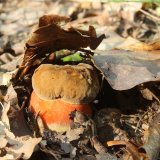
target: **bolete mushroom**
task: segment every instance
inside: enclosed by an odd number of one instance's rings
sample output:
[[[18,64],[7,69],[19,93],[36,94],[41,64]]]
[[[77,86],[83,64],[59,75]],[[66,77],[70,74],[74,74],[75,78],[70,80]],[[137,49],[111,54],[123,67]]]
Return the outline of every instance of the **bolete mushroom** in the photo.
[[[99,83],[97,75],[93,67],[88,64],[81,63],[77,65],[66,65],[64,66],[48,64],[43,64],[38,67],[34,73],[32,77],[32,82],[33,90],[30,101],[30,110],[36,114],[39,114],[42,119],[44,123],[49,129],[58,131],[59,132],[68,130],[70,127],[70,122],[69,115],[72,111],[77,110],[89,116],[93,115],[92,114],[92,108],[90,103],[94,100],[97,95],[99,91]]]

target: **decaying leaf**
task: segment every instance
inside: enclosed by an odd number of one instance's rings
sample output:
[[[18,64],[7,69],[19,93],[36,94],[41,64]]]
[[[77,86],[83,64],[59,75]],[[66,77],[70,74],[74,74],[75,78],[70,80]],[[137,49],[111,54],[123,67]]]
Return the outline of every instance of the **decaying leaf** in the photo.
[[[130,38],[126,39],[120,46],[116,47],[119,48],[132,51],[147,51],[160,50],[160,39],[158,39],[152,42],[147,44],[148,43],[141,42],[132,38]]]
[[[107,153],[102,153],[104,154],[97,154],[96,156],[96,160],[117,160],[119,159],[115,156],[111,154]]]
[[[18,103],[17,94],[14,89],[12,85],[10,85],[7,89],[5,95],[4,95],[2,100],[0,101],[4,102],[5,105],[4,110],[7,110],[8,113],[7,107],[8,108],[9,106],[10,110],[9,109],[9,114],[8,116],[7,114],[5,119],[9,117],[8,123],[7,121],[6,121],[9,127],[9,120],[10,122],[11,131],[16,135],[14,136],[30,135],[31,133],[27,125],[27,123],[24,117],[24,115],[22,109],[21,111],[19,106]],[[2,117],[0,118],[3,118],[3,114]]]
[[[30,157],[32,154],[36,145],[41,141],[41,138],[33,138],[29,136],[24,136],[20,137],[16,137],[18,138],[14,139],[14,143],[12,139],[11,143],[9,140],[8,143],[12,146],[10,147],[6,147],[6,151],[11,154],[14,155],[15,158],[17,158],[21,156],[22,154],[23,159],[27,159],[30,158]]]
[[[96,136],[93,136],[91,139],[91,140],[96,151],[100,154],[108,153],[107,152],[107,148],[104,146],[103,145],[98,139]]]
[[[3,147],[1,144],[1,148],[5,150],[6,152],[2,159],[9,159],[8,157],[14,157],[10,159],[16,159],[20,157],[23,157],[24,159],[28,159],[32,154],[36,145],[41,141],[41,138],[32,138],[24,120],[24,116],[23,113],[18,111],[19,107],[18,104],[17,95],[11,84],[6,91],[5,95],[3,97],[4,104],[3,106],[0,124],[0,139],[2,143],[3,141]],[[10,112],[10,114],[9,112],[10,118],[8,116],[8,111]],[[18,137],[17,135],[21,136],[22,137]],[[13,113],[12,112],[15,114],[11,115]],[[11,121],[9,120],[14,119]]]
[[[94,56],[93,59],[94,62],[96,67],[102,72],[113,89],[118,90],[126,90],[134,87],[135,86],[145,82],[154,81],[159,81],[160,79],[160,60],[155,54],[156,58],[154,60],[154,54],[150,54],[149,52],[137,52],[121,50],[112,50],[110,51],[96,51],[97,55]]]
[[[66,23],[70,21],[70,18],[69,17],[61,16],[61,17],[57,15],[43,15],[43,16],[39,18],[39,27],[45,26],[51,24],[55,23],[56,24],[63,22]]]
[[[65,153],[70,153],[70,157],[73,158],[76,156],[76,151],[77,149],[71,145],[68,141],[66,143],[65,141],[60,144],[61,145],[61,149],[64,150]]]
[[[81,128],[72,129],[68,131],[67,130],[66,136],[69,142],[70,141],[71,143],[71,141],[78,140],[79,139],[81,134],[83,134],[84,130],[84,128],[83,127],[79,127]]]
[[[11,104],[12,105],[16,105],[17,103],[18,105],[17,94],[14,89],[12,85],[10,85],[7,90],[7,92],[4,98],[5,102],[10,102]]]
[[[24,159],[28,159],[32,154],[36,145],[41,141],[41,138],[32,138],[32,137],[28,135],[20,137],[16,137],[10,130],[10,126],[9,121],[7,114],[8,111],[10,107],[9,102],[4,108],[2,112],[2,114],[0,124],[0,136],[1,144],[3,141],[3,145],[1,145],[1,149],[2,148],[7,152],[5,153],[7,154],[3,155],[2,159],[6,159],[4,158],[10,159],[7,157],[10,157],[12,159],[16,159],[20,157]]]
[[[9,119],[7,115],[8,112],[10,108],[10,103],[9,103],[4,106],[3,107],[1,118],[1,120],[7,127],[10,127],[9,123]],[[9,129],[11,128],[7,128]]]
[[[96,49],[101,42],[105,37],[105,35],[104,34],[98,37],[96,36],[96,32],[93,26],[90,26],[88,31],[86,31],[78,29],[71,27],[65,29],[66,26],[60,26],[59,23],[68,21],[68,17],[63,17],[56,15],[46,15],[40,18],[39,26],[41,26],[35,31],[33,33],[29,39],[26,43],[27,48],[25,52],[24,58],[21,67],[26,67],[22,74],[24,74],[34,62],[39,57],[44,58],[46,53],[52,53],[52,52],[64,49],[74,50],[78,50],[84,48],[89,47],[92,49]],[[19,69],[19,71],[17,75],[21,74]]]
[[[150,125],[149,127],[149,131],[148,138],[146,142],[142,147],[146,152],[150,160],[157,160],[160,152],[160,113],[157,113]]]
[[[9,86],[11,84],[10,81],[12,77],[12,74],[16,72],[15,71],[13,72],[9,72],[3,73],[5,72],[0,72],[0,85],[4,85]]]
[[[144,158],[146,158],[147,157],[143,154],[142,154],[138,151],[138,147],[137,147],[131,143],[127,141],[109,141],[106,143],[108,147],[112,146],[121,145],[125,145],[126,146],[126,150],[129,152],[133,159],[134,160],[139,160],[143,159],[144,160],[149,160]]]

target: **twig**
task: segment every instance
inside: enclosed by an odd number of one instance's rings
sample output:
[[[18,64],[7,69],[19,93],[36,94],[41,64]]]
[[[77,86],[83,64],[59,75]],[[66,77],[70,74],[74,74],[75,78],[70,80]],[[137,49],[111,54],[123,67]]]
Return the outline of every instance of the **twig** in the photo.
[[[135,129],[135,131],[136,133],[139,127],[141,121],[142,122],[144,117],[149,111],[149,109],[145,112],[144,113],[140,118]]]
[[[139,11],[146,15],[150,17],[156,21],[159,21],[160,23],[160,18],[157,17],[142,9],[139,10]]]

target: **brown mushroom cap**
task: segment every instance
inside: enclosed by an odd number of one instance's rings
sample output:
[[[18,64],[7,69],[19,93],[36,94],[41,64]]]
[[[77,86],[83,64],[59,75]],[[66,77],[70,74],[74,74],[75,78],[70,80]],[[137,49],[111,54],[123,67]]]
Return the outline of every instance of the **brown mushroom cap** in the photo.
[[[67,65],[63,66],[57,65],[47,64],[43,64],[38,67],[34,73],[32,77],[32,83],[33,89],[38,96],[42,99],[47,100],[53,100],[59,98],[60,98],[69,103],[76,104],[81,104],[90,103],[97,95],[99,91],[99,83],[98,78],[95,71],[91,65],[81,63],[75,66],[71,65]]]

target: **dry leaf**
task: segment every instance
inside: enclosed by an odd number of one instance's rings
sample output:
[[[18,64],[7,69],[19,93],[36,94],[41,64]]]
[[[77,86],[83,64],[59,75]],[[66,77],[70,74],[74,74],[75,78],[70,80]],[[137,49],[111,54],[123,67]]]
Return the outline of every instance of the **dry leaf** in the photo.
[[[3,156],[2,159],[6,159],[5,158],[9,159],[9,156],[12,159],[16,159],[20,157],[24,158],[25,159],[29,159],[32,154],[36,145],[41,141],[41,138],[33,138],[28,135],[20,137],[16,137],[10,130],[9,128],[10,128],[9,120],[7,114],[8,111],[10,107],[10,103],[6,104],[8,105],[3,106],[2,114],[0,124],[0,134],[1,146],[5,151],[6,149],[6,155]]]
[[[1,144],[0,142],[0,148],[4,148],[7,144],[8,142],[6,138],[5,140],[5,135],[0,135],[0,140]]]
[[[93,60],[95,65],[103,74],[113,89],[118,90],[127,90],[132,88],[137,85],[141,84],[145,82],[155,81],[159,81],[160,79],[160,59],[156,57],[155,60],[153,57],[153,55],[151,56],[154,60],[150,60],[150,55],[146,52],[137,52],[121,50],[113,50],[109,51],[96,51],[94,52],[98,54],[93,57]]]
[[[60,143],[62,151],[63,149],[65,153],[70,153],[70,157],[73,158],[74,158],[76,154],[76,150],[78,150],[74,147],[68,142],[64,142]]]
[[[96,49],[97,47],[105,37],[104,35],[103,35],[98,38],[94,36],[95,37],[91,37],[93,31],[85,31],[74,29],[75,30],[69,28],[68,31],[63,29],[59,26],[58,25],[53,23],[39,28],[33,33],[31,37],[27,42],[27,46],[30,47],[44,47],[43,49],[47,54],[47,50],[49,52],[64,49],[72,49],[72,50],[76,49],[85,48],[89,46],[92,49]],[[88,36],[85,35],[87,34]]]
[[[116,46],[115,45],[115,49],[129,50],[130,50],[130,47],[136,45],[134,44],[142,43],[140,41],[131,37],[127,37],[129,38],[123,40],[123,42]]]
[[[12,74],[15,72],[7,72],[3,73],[5,72],[0,72],[0,86],[3,85],[9,86],[10,85],[10,81],[12,77]]]
[[[130,37],[128,37],[123,43],[118,46],[116,46],[116,48],[121,49],[133,51],[149,51],[160,50],[160,39],[154,40],[154,41],[147,44],[148,43],[141,42],[136,39],[134,39]]]
[[[72,141],[72,139],[70,139],[71,137],[69,136],[74,136],[72,135],[67,135],[70,137],[69,139],[66,135],[63,135],[59,134],[55,137],[58,138],[60,141],[60,146],[63,151],[68,154],[69,153],[70,154],[70,158],[74,158],[76,156],[76,152],[77,148],[73,146],[70,142],[70,140]],[[74,137],[76,137],[75,135]]]
[[[17,95],[17,94],[14,89],[12,85],[10,85],[7,90],[7,92],[4,98],[5,102],[10,102],[10,105],[13,106],[18,104]]]
[[[14,156],[11,154],[7,154],[1,158],[0,156],[0,160],[14,160]]]
[[[61,17],[57,15],[45,15],[39,18],[39,27],[46,26],[50,24],[54,24],[53,23],[57,24],[62,22],[66,23],[70,21],[70,18],[69,17],[61,16]]]
[[[96,151],[100,154],[108,153],[107,152],[107,148],[104,146],[102,144],[97,138],[98,137],[94,136],[91,138],[91,140]]]
[[[10,108],[10,103],[9,103],[4,106],[3,107],[1,118],[1,120],[5,125],[7,127],[10,127],[8,115],[7,114]],[[11,128],[7,128],[9,129]]]
[[[118,160],[118,158],[117,157],[113,155],[108,153],[103,153],[105,154],[97,154],[96,157],[97,160]]]
[[[29,136],[24,136],[20,137],[17,137],[14,142],[15,143],[11,142],[10,141],[9,139],[8,143],[12,146],[8,147],[5,148],[7,152],[13,155],[14,155],[15,159],[21,156],[22,154],[23,159],[29,159],[33,152],[35,147],[41,140],[41,138],[33,138]]]
[[[109,29],[107,28],[109,27],[99,27],[101,28],[97,28],[96,31],[98,35],[101,35],[103,33],[105,34],[107,38],[103,40],[97,48],[97,50],[102,50],[104,51],[111,50],[115,48],[121,44],[125,41],[125,39],[121,37],[116,33],[113,31]]]
[[[120,141],[116,140],[118,141],[109,141],[105,144],[108,144],[106,145],[110,147],[111,146],[121,145],[125,145],[126,146],[126,150],[130,153],[133,159],[134,160],[141,160],[143,156],[144,159],[144,155],[141,155],[141,153],[139,153],[138,148],[136,146],[129,142],[125,141]]]
[[[10,107],[10,111],[9,115],[11,131],[17,136],[27,135],[31,135],[31,131],[29,129],[22,110],[19,110],[20,108],[18,104],[17,94],[14,89],[12,85],[10,85],[7,90],[5,96],[3,96],[3,100],[6,104],[4,108],[5,108],[6,111],[8,105],[9,109]],[[6,121],[9,127],[9,121],[8,119],[8,123],[6,119]],[[8,115],[6,115],[6,118],[8,118]]]
[[[123,19],[125,19],[130,22],[133,22],[135,17],[136,12],[140,10],[142,7],[142,3],[132,2],[125,2],[127,3],[123,2],[125,3],[120,3],[121,7],[120,13],[119,13]]]
[[[83,127],[79,127],[81,128],[72,129],[66,132],[66,136],[68,141],[70,142],[76,140],[78,140],[79,139],[81,134],[83,134],[84,130],[84,128]]]
[[[43,27],[39,27],[36,31],[35,30],[29,39],[26,44],[27,48],[25,52],[24,58],[21,67],[18,72],[16,76],[17,78],[17,76],[21,78],[29,68],[35,61],[36,59],[41,58],[46,58],[45,54],[64,49],[75,50],[81,49],[84,48],[89,47],[92,49],[96,49],[101,42],[105,37],[105,35],[104,34],[98,37],[96,36],[96,32],[93,26],[90,26],[88,31],[85,31],[71,27],[66,29],[62,28],[58,23],[62,21],[67,21],[67,17],[63,17],[55,15],[46,15],[42,17],[41,16],[39,26]],[[24,70],[21,68],[26,67]]]
[[[16,125],[12,123],[11,127],[7,112],[8,113],[9,110],[16,110],[16,108],[18,105],[17,95],[12,85],[7,89],[6,93],[7,92],[5,96],[3,97],[4,99],[4,103],[1,117],[0,126],[0,139],[2,143],[3,141],[3,145],[0,147],[6,151],[6,155],[1,159],[9,159],[9,157],[13,157],[10,159],[16,159],[20,157],[21,157],[24,159],[28,159],[32,154],[36,145],[41,141],[41,138],[32,138],[32,137],[28,135],[26,135],[30,133],[26,128],[26,121],[22,118],[24,118],[22,113],[17,121],[17,117],[14,117],[14,123],[17,122],[17,124]],[[26,136],[17,137],[15,137],[18,135],[24,135]],[[12,130],[11,132],[10,127],[16,132],[13,133]],[[17,111],[18,113],[16,114],[18,115],[23,112],[18,112],[18,109]],[[14,133],[18,133],[15,135]]]

